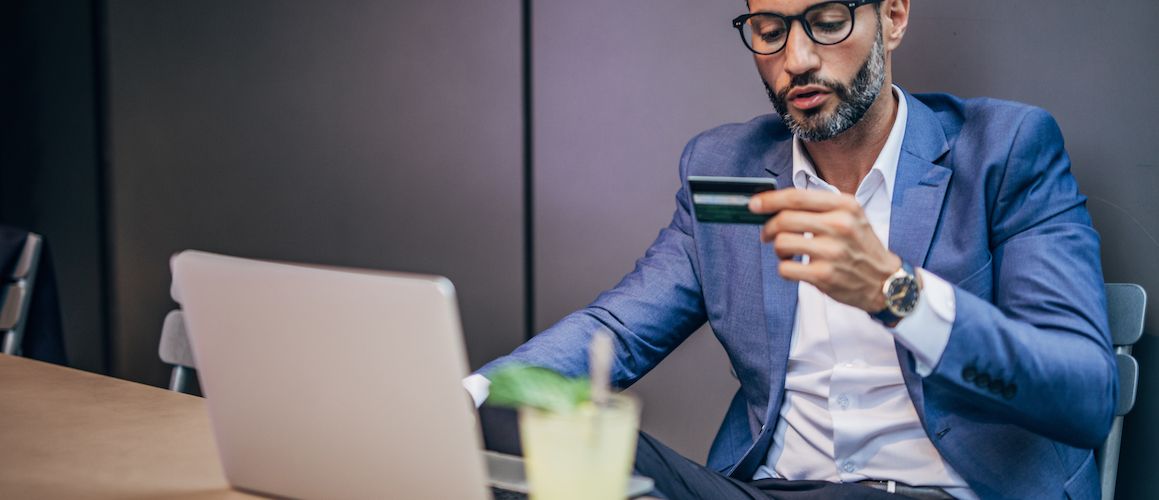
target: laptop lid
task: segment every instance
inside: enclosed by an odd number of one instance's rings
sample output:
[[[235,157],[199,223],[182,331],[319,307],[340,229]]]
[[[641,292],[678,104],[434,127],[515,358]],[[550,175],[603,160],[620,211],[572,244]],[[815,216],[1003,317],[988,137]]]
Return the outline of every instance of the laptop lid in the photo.
[[[473,406],[459,381],[468,371],[453,286],[447,278],[407,274],[326,268],[251,260],[188,250],[173,257],[171,264],[225,474],[233,487],[281,496],[312,498],[489,498]]]

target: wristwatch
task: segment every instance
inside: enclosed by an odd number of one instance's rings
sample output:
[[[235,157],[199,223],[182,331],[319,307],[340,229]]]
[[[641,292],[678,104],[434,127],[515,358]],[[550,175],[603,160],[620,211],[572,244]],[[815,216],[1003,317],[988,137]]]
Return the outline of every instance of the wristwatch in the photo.
[[[903,261],[901,267],[894,273],[885,279],[882,286],[886,305],[884,309],[875,313],[868,313],[871,317],[885,325],[890,327],[894,326],[914,310],[918,302],[921,290],[913,267]]]

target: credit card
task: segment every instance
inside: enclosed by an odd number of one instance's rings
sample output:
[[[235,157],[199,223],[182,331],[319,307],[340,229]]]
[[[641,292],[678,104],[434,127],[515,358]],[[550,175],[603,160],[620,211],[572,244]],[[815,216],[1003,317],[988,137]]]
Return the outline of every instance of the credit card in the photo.
[[[777,182],[771,178],[749,177],[689,176],[688,178],[695,216],[700,223],[764,224],[774,214],[755,214],[748,210],[748,202],[754,194],[777,189]]]

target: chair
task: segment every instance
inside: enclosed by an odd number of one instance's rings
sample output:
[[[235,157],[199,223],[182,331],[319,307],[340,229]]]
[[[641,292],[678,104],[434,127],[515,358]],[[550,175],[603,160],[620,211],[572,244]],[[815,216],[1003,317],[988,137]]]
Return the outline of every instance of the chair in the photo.
[[[173,366],[169,385],[169,389],[176,392],[189,393],[191,383],[196,377],[196,365],[184,320],[183,314],[180,309],[175,309],[167,314],[163,324],[161,337],[159,345],[159,356],[164,362]],[[177,291],[176,282],[171,286],[171,296],[174,301],[180,302]]]
[[[184,322],[183,313],[179,310],[174,310],[169,312],[164,321],[159,348],[159,356],[164,362],[173,366],[169,385],[169,389],[178,392],[189,393],[192,379],[196,377],[195,370],[196,366]]]
[[[1138,376],[1138,361],[1131,356],[1132,346],[1142,337],[1146,302],[1146,291],[1138,284],[1127,284],[1107,283],[1106,288],[1109,325],[1117,363],[1120,381],[1120,390],[1115,412],[1115,416],[1110,433],[1101,447],[1096,452],[1096,460],[1100,472],[1103,500],[1110,500],[1114,498],[1124,415],[1134,407],[1137,392]]]
[[[40,235],[28,232],[14,269],[0,284],[0,332],[3,353],[9,355],[21,355],[25,329],[28,322],[29,310],[33,295],[33,288],[39,266],[43,239]]]

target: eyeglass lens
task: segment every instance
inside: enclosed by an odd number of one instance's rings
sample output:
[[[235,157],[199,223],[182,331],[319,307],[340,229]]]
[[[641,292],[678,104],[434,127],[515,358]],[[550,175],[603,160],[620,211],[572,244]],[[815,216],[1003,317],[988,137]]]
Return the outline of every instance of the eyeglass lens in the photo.
[[[842,3],[834,2],[816,5],[807,10],[803,15],[806,31],[814,42],[824,45],[837,44],[849,36],[853,23],[851,10]],[[764,54],[769,54],[779,51],[785,45],[790,27],[785,18],[771,14],[757,14],[742,24],[742,32],[745,40],[753,51]]]

